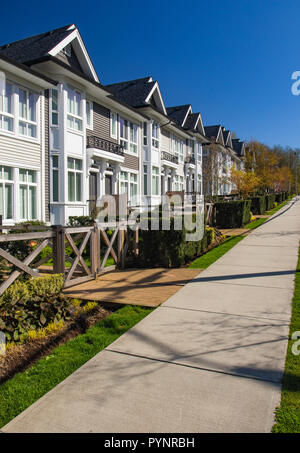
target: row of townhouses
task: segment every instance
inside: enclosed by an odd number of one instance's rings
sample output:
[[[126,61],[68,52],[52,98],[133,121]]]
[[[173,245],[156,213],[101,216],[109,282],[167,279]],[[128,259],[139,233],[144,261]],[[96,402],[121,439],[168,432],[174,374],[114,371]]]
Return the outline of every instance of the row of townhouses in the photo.
[[[96,198],[104,194],[127,194],[130,206],[156,205],[161,202],[161,196],[169,192],[228,194],[233,190],[227,178],[234,163],[239,169],[243,167],[244,144],[237,139],[232,139],[230,131],[221,126],[203,126],[201,114],[193,111],[191,105],[166,107],[157,81],[149,77],[104,86],[100,83],[97,73],[79,32],[75,25],[69,25],[52,31],[0,46],[0,214],[4,224],[38,219],[53,224],[67,224],[69,216],[88,215],[94,207]],[[206,163],[206,175],[202,173]]]

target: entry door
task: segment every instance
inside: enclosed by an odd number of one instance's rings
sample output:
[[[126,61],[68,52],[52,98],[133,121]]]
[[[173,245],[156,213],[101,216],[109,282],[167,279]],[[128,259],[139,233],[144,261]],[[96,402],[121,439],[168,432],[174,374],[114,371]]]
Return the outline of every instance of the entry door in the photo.
[[[110,175],[106,175],[105,178],[105,194],[111,195],[112,193],[112,176]]]
[[[95,209],[98,196],[97,174],[98,173],[91,172],[89,175],[89,210],[90,214]]]

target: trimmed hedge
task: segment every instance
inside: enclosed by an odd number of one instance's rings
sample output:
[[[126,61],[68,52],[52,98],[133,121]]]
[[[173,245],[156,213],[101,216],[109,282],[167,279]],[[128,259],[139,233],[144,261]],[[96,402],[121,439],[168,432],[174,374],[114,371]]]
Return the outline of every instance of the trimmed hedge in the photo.
[[[274,194],[270,194],[266,195],[266,210],[268,211],[272,209],[273,209],[273,208],[275,204],[276,195]]]
[[[187,232],[184,226],[179,230],[174,230],[174,218],[171,218],[170,226],[171,226],[170,230],[141,230],[139,244],[139,259],[141,265],[149,267],[161,266],[166,267],[180,267],[191,261],[205,251],[210,244],[215,241],[215,232],[213,228],[206,228],[202,239],[198,241],[186,241],[186,234]]]
[[[253,214],[260,215],[264,214],[264,213],[266,210],[266,197],[264,196],[257,196],[251,198],[251,211]]]
[[[217,227],[224,228],[238,228],[250,222],[251,218],[251,200],[241,200],[237,201],[231,201],[225,202],[215,203],[216,215],[216,223]]]

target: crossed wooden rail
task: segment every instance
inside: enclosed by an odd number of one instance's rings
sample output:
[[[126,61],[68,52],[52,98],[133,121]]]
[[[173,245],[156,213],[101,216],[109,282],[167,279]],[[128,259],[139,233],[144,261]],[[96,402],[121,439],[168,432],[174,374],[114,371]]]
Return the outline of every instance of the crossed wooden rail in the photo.
[[[62,273],[65,279],[64,284],[65,287],[73,286],[82,282],[94,279],[103,272],[109,256],[111,256],[117,266],[124,267],[125,258],[127,254],[132,240],[134,256],[138,254],[138,240],[139,224],[132,222],[116,222],[112,223],[95,224],[89,227],[74,227],[54,226],[48,231],[13,234],[0,234],[0,256],[8,263],[14,266],[14,269],[8,277],[4,280],[0,286],[0,296],[11,285],[22,272],[28,274],[32,277],[42,276],[38,268],[50,259],[53,258],[53,273]],[[35,241],[35,247],[29,255],[22,261],[4,249],[2,244],[6,244],[15,241],[25,241],[27,245],[31,241]],[[35,261],[46,246],[52,246],[52,252],[37,262]],[[90,247],[90,265],[87,264],[84,258],[84,253],[89,243]],[[75,257],[71,257],[66,254],[66,248],[69,244]],[[102,259],[101,255],[101,244],[102,240],[106,249]],[[111,238],[108,237],[107,228],[113,231]],[[66,262],[71,263],[71,267],[66,267]],[[82,241],[80,245],[77,244],[80,239]],[[127,229],[130,225],[133,229]],[[43,242],[38,243],[39,239]],[[29,266],[33,264],[34,268]]]

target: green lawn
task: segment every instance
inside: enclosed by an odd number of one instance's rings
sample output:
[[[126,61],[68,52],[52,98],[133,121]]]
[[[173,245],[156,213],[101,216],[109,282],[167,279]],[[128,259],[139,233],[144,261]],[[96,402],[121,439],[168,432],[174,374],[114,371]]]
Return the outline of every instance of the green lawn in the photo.
[[[134,306],[125,306],[90,328],[83,334],[53,350],[50,355],[41,359],[25,372],[18,374],[14,377],[0,386],[0,427],[2,427],[12,419],[28,407],[90,359],[110,344],[129,329],[150,313],[152,309]]]
[[[294,295],[292,305],[292,316],[291,321],[288,347],[285,366],[285,370],[282,383],[281,406],[276,410],[275,419],[276,422],[273,428],[273,432],[278,433],[300,433],[300,355],[294,355],[292,352],[292,347],[296,340],[291,339],[293,333],[299,331],[300,331],[300,247],[295,284]]]
[[[222,243],[195,260],[189,266],[189,268],[194,268],[205,269],[213,263],[222,256],[245,237],[241,236],[231,236]]]

